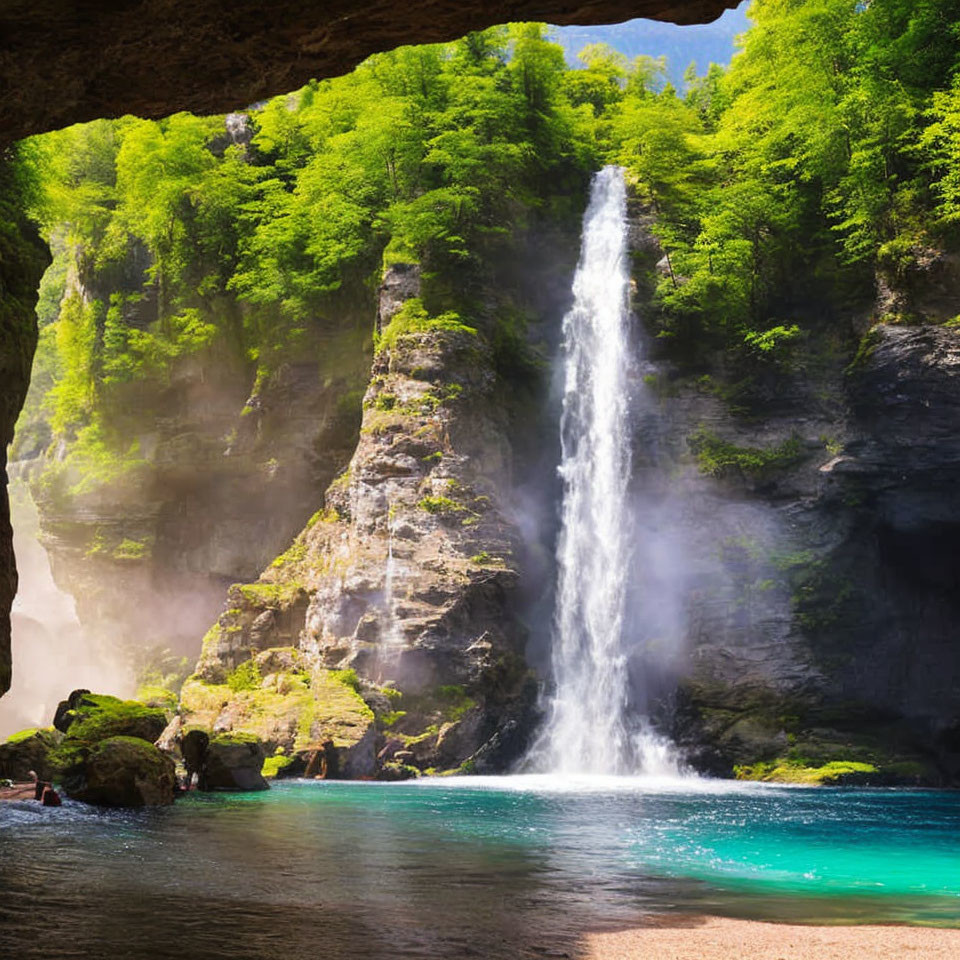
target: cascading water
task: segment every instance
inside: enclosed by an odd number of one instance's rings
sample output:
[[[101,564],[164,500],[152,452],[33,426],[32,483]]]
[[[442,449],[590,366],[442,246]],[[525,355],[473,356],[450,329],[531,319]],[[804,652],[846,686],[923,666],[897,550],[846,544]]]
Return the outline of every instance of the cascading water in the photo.
[[[677,773],[669,751],[654,733],[628,720],[630,682],[624,642],[632,549],[628,490],[632,463],[630,392],[635,337],[631,337],[625,181],[621,167],[608,166],[596,174],[584,220],[581,253],[573,285],[574,305],[563,320],[563,390],[560,473],[564,490],[557,553],[558,574],[552,656],[555,690],[544,729],[531,757],[533,765],[549,772],[602,774]]]

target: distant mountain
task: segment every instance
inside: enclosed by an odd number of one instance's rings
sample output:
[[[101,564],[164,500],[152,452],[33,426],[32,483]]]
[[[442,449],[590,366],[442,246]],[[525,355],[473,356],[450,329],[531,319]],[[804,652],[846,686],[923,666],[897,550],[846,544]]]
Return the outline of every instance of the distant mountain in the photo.
[[[577,54],[589,43],[604,42],[631,58],[643,54],[655,57],[662,55],[667,57],[669,79],[679,87],[682,83],[683,74],[690,62],[695,60],[700,74],[704,73],[711,62],[728,64],[735,51],[735,37],[750,27],[746,12],[750,2],[743,2],[735,9],[727,11],[713,23],[700,25],[684,26],[643,19],[635,19],[618,24],[602,26],[572,26],[555,28],[557,41],[564,47],[569,64],[578,65]]]

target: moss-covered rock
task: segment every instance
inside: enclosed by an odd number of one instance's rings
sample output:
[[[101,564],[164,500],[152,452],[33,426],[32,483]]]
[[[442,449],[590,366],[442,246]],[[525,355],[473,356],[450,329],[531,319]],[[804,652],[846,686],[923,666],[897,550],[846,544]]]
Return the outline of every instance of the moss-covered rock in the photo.
[[[0,777],[16,781],[27,781],[32,770],[42,780],[53,780],[54,768],[50,759],[51,752],[56,748],[62,739],[62,733],[51,727],[24,730],[12,736],[4,743],[0,745]]]
[[[833,760],[816,766],[786,755],[773,761],[737,766],[733,770],[737,779],[778,783],[826,786],[890,786],[927,784],[936,782],[936,772],[931,768],[915,761],[876,763],[853,760]]]
[[[377,774],[377,779],[382,781],[393,782],[419,778],[422,774],[418,767],[394,761],[389,761],[382,765]]]
[[[152,744],[136,737],[118,736],[102,740],[87,750],[82,765],[74,768],[62,781],[68,797],[92,804],[120,807],[138,807],[171,804],[174,799],[176,780],[174,762]]]
[[[114,696],[95,694],[78,690],[58,707],[55,726],[66,734],[69,739],[91,743],[114,737],[135,737],[152,743],[160,737],[168,722],[163,709],[147,706],[135,700],[122,700]]]
[[[261,772],[264,762],[263,745],[257,737],[248,734],[232,733],[218,735],[210,740],[204,757],[199,789],[206,790],[233,790],[240,791],[263,790],[270,788]]]
[[[271,756],[266,758],[261,769],[262,776],[266,779],[271,779],[283,777],[286,771],[297,765],[296,758],[289,756],[282,752],[278,752]]]
[[[358,681],[353,671],[309,669],[305,656],[293,648],[269,648],[239,666],[220,684],[206,683],[198,676],[188,679],[181,692],[181,708],[188,723],[209,729],[253,736],[263,743],[267,751],[274,756],[279,749],[291,762],[278,766],[278,772],[303,761],[323,744],[332,740],[339,754],[339,769],[357,776],[372,775],[374,766],[374,715],[358,691]]]

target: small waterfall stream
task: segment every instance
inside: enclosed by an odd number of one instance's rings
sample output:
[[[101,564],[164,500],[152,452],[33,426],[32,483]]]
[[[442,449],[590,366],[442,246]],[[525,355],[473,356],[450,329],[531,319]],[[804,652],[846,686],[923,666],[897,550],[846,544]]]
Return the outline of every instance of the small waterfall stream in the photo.
[[[632,461],[630,392],[635,338],[631,336],[625,181],[621,167],[608,166],[596,174],[584,219],[581,254],[573,285],[574,305],[562,321],[563,388],[560,473],[564,490],[557,555],[558,574],[552,652],[555,691],[543,732],[530,760],[538,767],[551,772],[600,774],[677,773],[664,740],[629,718],[630,682],[625,644],[632,554],[629,487]]]

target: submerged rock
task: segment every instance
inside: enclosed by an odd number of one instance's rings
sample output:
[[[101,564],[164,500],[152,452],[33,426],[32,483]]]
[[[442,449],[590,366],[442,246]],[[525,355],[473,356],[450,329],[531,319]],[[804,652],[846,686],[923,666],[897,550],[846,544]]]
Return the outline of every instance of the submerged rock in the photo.
[[[174,798],[176,779],[173,761],[152,744],[135,737],[119,736],[105,739],[94,746],[87,755],[81,767],[63,781],[65,792],[73,799],[97,805],[124,807],[137,807],[172,804]]]
[[[14,781],[28,781],[31,771],[41,780],[52,780],[54,771],[50,757],[51,753],[62,740],[62,734],[54,728],[37,728],[23,731],[10,737],[6,742],[0,745],[0,778],[8,778]]]
[[[236,733],[219,735],[210,740],[205,753],[200,778],[200,790],[232,790],[245,791],[269,789],[269,785],[261,773],[265,760],[263,746],[257,737]]]

